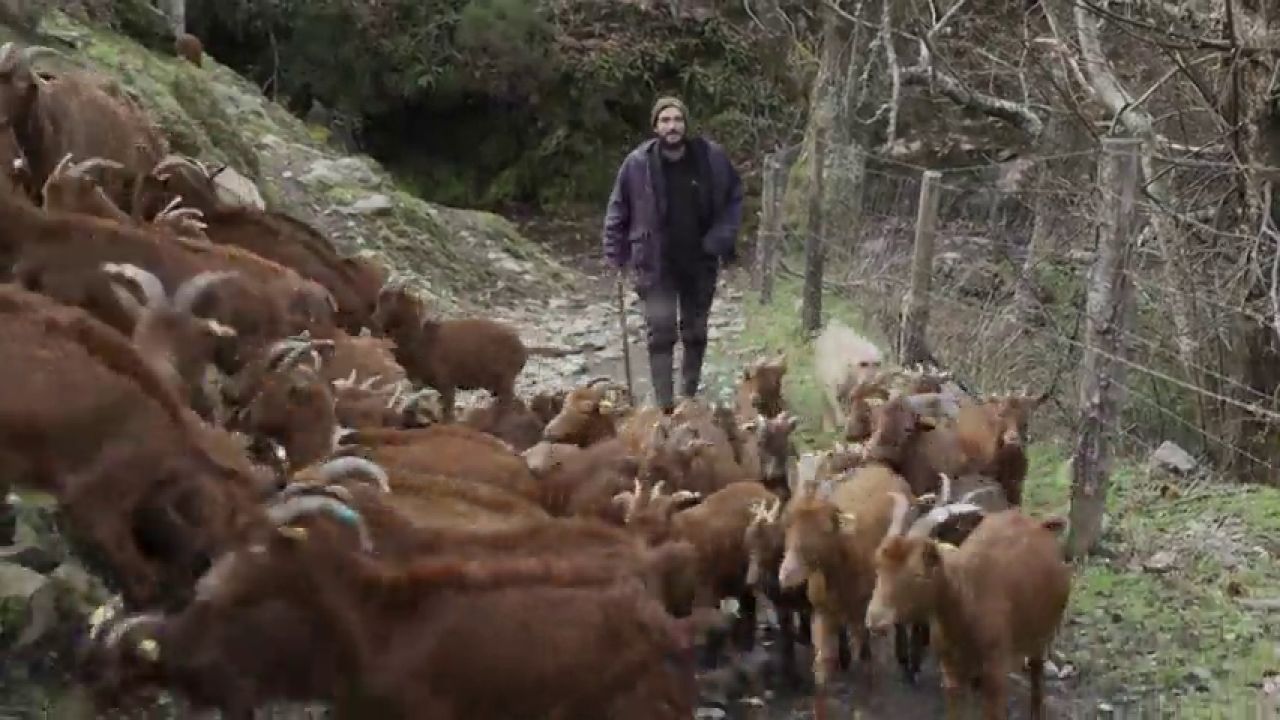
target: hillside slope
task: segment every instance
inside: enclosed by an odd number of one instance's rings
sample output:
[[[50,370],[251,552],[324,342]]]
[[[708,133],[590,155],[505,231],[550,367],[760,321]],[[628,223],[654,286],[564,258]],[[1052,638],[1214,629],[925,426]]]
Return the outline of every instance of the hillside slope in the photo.
[[[343,156],[324,144],[321,134],[265,97],[253,84],[207,56],[201,69],[176,58],[153,53],[126,37],[80,23],[57,11],[43,18],[36,37],[22,39],[60,50],[62,57],[43,57],[36,66],[43,70],[80,66],[102,73],[143,104],[167,136],[173,150],[210,163],[224,163],[255,182],[269,206],[276,207],[325,229],[343,254],[372,253],[388,267],[411,276],[415,284],[442,312],[486,304],[496,296],[530,296],[563,284],[568,271],[524,238],[511,223],[496,215],[428,203],[403,190],[380,164],[366,156]],[[16,31],[0,24],[0,42],[17,38]]]

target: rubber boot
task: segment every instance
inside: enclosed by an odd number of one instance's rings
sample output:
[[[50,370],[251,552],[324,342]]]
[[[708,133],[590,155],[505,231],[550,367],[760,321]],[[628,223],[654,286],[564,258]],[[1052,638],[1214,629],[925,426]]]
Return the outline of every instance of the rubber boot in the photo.
[[[706,349],[705,345],[691,346],[685,345],[683,354],[681,372],[681,396],[685,398],[694,398],[698,392],[703,361]]]
[[[658,407],[668,414],[674,409],[674,384],[673,380],[674,362],[674,354],[669,351],[666,352],[651,352],[649,358],[651,377],[655,402]]]

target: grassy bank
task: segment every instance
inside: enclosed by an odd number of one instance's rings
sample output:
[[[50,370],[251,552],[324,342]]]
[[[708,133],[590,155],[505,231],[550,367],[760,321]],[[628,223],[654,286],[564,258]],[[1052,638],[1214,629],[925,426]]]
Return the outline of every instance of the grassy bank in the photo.
[[[1185,717],[1252,718],[1261,679],[1280,674],[1280,615],[1259,605],[1280,596],[1280,489],[1223,484],[1210,477],[1193,480],[1150,471],[1136,458],[1121,458],[1112,479],[1104,544],[1101,553],[1077,564],[1068,616],[1055,647],[1056,656],[1076,669],[1073,678],[1056,686],[1092,706],[1100,700],[1116,706],[1141,703],[1145,712],[1158,702],[1167,710],[1177,709]],[[802,448],[822,447],[834,437],[817,431],[821,397],[813,376],[812,348],[801,330],[799,281],[780,277],[772,304],[760,306],[757,297],[747,298],[747,321],[738,350],[743,356],[786,349],[789,365],[784,389],[794,410],[803,417],[798,432]],[[1071,429],[1056,418],[1035,418],[1025,505],[1034,514],[1066,514],[1069,508]],[[841,319],[887,348],[890,344],[867,326],[856,305],[824,296],[824,317]]]

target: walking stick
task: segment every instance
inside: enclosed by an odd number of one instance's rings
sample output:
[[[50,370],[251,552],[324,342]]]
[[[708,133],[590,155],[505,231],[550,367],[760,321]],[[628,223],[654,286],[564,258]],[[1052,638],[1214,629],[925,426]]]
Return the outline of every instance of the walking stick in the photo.
[[[629,403],[634,405],[635,401],[629,344],[625,295],[624,287],[625,269],[618,272],[616,287],[617,291],[617,303],[622,343],[622,348],[624,367]]]

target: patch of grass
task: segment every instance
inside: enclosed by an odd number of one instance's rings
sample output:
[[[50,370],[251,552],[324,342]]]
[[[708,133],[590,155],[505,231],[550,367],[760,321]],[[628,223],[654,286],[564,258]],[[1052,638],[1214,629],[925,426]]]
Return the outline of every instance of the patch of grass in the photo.
[[[746,320],[738,352],[744,359],[786,351],[788,368],[784,381],[784,391],[791,408],[801,419],[796,435],[799,445],[806,448],[828,445],[838,435],[834,431],[820,432],[820,421],[822,405],[821,390],[814,376],[812,342],[804,333],[801,318],[801,282],[788,277],[777,277],[775,282],[772,302],[761,306],[758,294],[750,292],[745,299]],[[824,324],[829,317],[839,319],[883,347],[888,347],[887,341],[869,328],[863,316],[854,304],[844,299],[827,295],[823,299]]]
[[[1247,606],[1247,598],[1280,598],[1280,489],[1180,479],[1147,469],[1131,457],[1116,460],[1107,500],[1107,520],[1102,552],[1077,563],[1067,617],[1053,650],[1078,669],[1077,677],[1061,688],[1069,694],[1103,698],[1114,705],[1141,705],[1139,711],[1176,708],[1182,717],[1207,718],[1252,717],[1256,693],[1251,684],[1280,671],[1280,616]],[[817,433],[821,402],[813,371],[812,345],[800,329],[800,281],[779,277],[773,302],[762,307],[754,295],[747,298],[747,317],[738,352],[744,360],[763,352],[787,351],[789,366],[784,388],[789,404],[801,416],[800,445],[807,448],[828,446],[836,433]],[[1049,439],[1033,443],[1028,450],[1029,469],[1024,492],[1024,506],[1032,515],[1068,515],[1071,481],[1069,442]],[[839,318],[885,347],[889,344],[869,327],[855,305],[826,295],[823,316]]]

